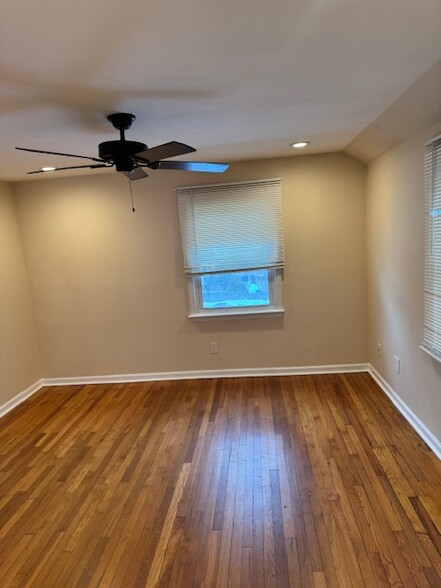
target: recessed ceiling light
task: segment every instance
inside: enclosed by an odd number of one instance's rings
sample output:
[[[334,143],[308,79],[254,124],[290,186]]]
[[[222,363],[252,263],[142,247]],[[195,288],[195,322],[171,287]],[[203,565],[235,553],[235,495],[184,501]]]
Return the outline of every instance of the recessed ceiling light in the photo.
[[[46,172],[53,171],[57,168],[50,166],[45,166],[47,167],[43,167],[42,166],[41,171]]]
[[[297,149],[301,149],[306,147],[311,144],[310,143],[309,141],[299,141],[291,144],[289,145],[293,148]]]

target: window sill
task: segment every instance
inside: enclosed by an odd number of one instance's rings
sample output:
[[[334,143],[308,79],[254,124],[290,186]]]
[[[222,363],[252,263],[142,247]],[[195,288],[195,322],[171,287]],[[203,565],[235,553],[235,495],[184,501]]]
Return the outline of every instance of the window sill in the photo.
[[[190,314],[187,317],[192,320],[223,319],[237,319],[261,317],[264,318],[283,316],[284,312],[284,309],[272,309],[258,310],[254,309],[250,310],[243,310],[230,312],[226,311],[203,312]]]
[[[421,349],[434,359],[441,363],[441,355],[437,355],[437,354],[427,347],[423,345],[420,345],[420,349]]]

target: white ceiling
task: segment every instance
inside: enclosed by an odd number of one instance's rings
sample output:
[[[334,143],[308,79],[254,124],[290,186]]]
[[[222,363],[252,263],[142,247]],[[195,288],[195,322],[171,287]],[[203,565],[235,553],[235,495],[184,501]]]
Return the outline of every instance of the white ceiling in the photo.
[[[308,153],[343,150],[441,58],[441,0],[432,0],[192,0],[179,1],[135,0],[40,0],[34,4],[20,0],[0,0],[0,178],[11,181],[25,179],[27,171],[46,165],[75,165],[79,160],[14,151],[17,146],[97,156],[97,143],[118,137],[104,117],[112,111],[131,112],[138,117],[127,137],[153,146],[173,139],[196,146],[197,153],[186,159],[224,161],[293,155],[288,143],[300,138],[312,141]]]

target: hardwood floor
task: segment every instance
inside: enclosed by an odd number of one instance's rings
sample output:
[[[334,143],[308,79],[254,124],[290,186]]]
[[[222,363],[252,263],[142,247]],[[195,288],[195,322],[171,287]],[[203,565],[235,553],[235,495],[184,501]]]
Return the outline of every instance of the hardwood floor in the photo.
[[[45,388],[0,420],[0,584],[1,588],[132,587],[289,587],[304,588],[441,587],[441,464],[366,374],[229,379]]]

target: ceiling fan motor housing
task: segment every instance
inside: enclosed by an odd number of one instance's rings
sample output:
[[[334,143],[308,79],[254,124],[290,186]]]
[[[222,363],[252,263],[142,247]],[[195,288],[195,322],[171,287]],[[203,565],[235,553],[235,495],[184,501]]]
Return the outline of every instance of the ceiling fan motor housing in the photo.
[[[135,141],[119,140],[107,141],[99,144],[99,157],[105,161],[114,164],[117,171],[128,172],[133,171],[135,165],[132,157],[136,154],[146,150],[147,146],[143,143]]]

